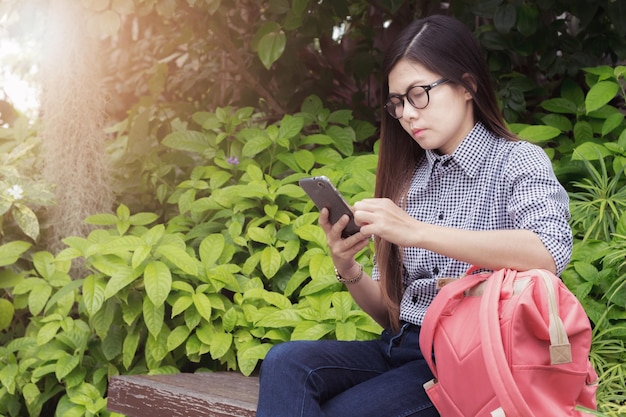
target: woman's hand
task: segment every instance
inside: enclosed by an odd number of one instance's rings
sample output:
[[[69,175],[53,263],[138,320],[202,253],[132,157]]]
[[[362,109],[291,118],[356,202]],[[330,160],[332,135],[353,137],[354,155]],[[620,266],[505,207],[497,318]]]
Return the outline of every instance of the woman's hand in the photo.
[[[412,217],[403,209],[391,200],[386,198],[371,198],[358,201],[354,206],[354,212],[355,222],[361,226],[361,233],[367,235],[376,235],[383,239],[403,247],[412,246],[418,246],[420,232],[422,231],[421,223]]]
[[[340,272],[345,271],[349,271],[356,263],[354,259],[356,254],[369,244],[370,235],[366,235],[360,232],[346,238],[342,238],[341,234],[343,230],[347,225],[349,221],[348,215],[342,216],[333,226],[328,219],[329,214],[328,209],[324,208],[320,212],[319,222],[326,235],[329,247],[335,266]]]

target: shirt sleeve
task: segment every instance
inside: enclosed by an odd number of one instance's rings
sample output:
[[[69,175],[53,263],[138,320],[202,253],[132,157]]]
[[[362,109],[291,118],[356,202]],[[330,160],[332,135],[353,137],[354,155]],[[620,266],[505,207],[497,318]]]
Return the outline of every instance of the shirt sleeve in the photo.
[[[507,182],[509,186],[510,196],[507,209],[516,228],[531,230],[536,233],[552,256],[555,262],[558,274],[563,272],[570,260],[572,251],[573,237],[569,222],[570,215],[569,208],[569,196],[554,174],[550,160],[541,147],[525,142],[521,142],[512,153],[507,168]]]

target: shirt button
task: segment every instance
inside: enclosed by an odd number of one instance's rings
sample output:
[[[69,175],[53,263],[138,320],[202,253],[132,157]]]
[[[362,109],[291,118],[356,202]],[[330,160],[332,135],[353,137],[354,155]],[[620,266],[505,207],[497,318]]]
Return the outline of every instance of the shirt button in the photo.
[[[432,271],[433,273],[433,274],[437,275],[439,272],[439,271],[438,267],[434,267]]]
[[[443,220],[444,219],[444,215],[443,213],[439,213],[438,218],[439,220]]]
[[[413,296],[411,300],[413,304],[416,304],[418,300],[417,296]]]

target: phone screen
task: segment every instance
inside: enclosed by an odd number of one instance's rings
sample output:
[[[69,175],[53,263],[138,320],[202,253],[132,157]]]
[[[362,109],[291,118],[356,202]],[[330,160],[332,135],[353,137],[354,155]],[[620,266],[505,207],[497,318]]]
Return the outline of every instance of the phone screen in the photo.
[[[318,176],[316,177],[304,178],[299,181],[300,185],[310,197],[320,211],[325,206],[329,211],[329,219],[332,224],[336,223],[345,213],[350,217],[350,221],[342,233],[342,237],[347,237],[352,235],[359,231],[360,227],[355,224],[352,210],[347,202],[341,194],[326,176]]]

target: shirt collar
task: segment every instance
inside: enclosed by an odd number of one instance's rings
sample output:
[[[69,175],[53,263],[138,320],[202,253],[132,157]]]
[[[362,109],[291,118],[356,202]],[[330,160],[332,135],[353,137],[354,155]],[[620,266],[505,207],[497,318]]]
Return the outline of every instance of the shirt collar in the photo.
[[[452,154],[448,155],[441,155],[433,150],[425,150],[424,156],[421,163],[418,161],[418,166],[425,162],[424,169],[417,169],[413,185],[420,189],[425,187],[428,182],[433,171],[438,164],[445,165],[450,165],[454,163],[470,177],[474,177],[477,173],[489,153],[488,151],[493,145],[496,136],[485,128],[481,122],[477,122],[472,129]]]
[[[488,150],[493,147],[493,142],[496,137],[489,131],[484,126],[481,122],[477,122],[469,133],[461,142],[455,151],[449,155],[440,155],[432,150],[425,150],[427,163],[429,167],[428,172],[430,173],[436,164],[440,163],[445,166],[454,163],[458,166],[470,177],[474,177],[483,164],[485,159],[489,153]]]

